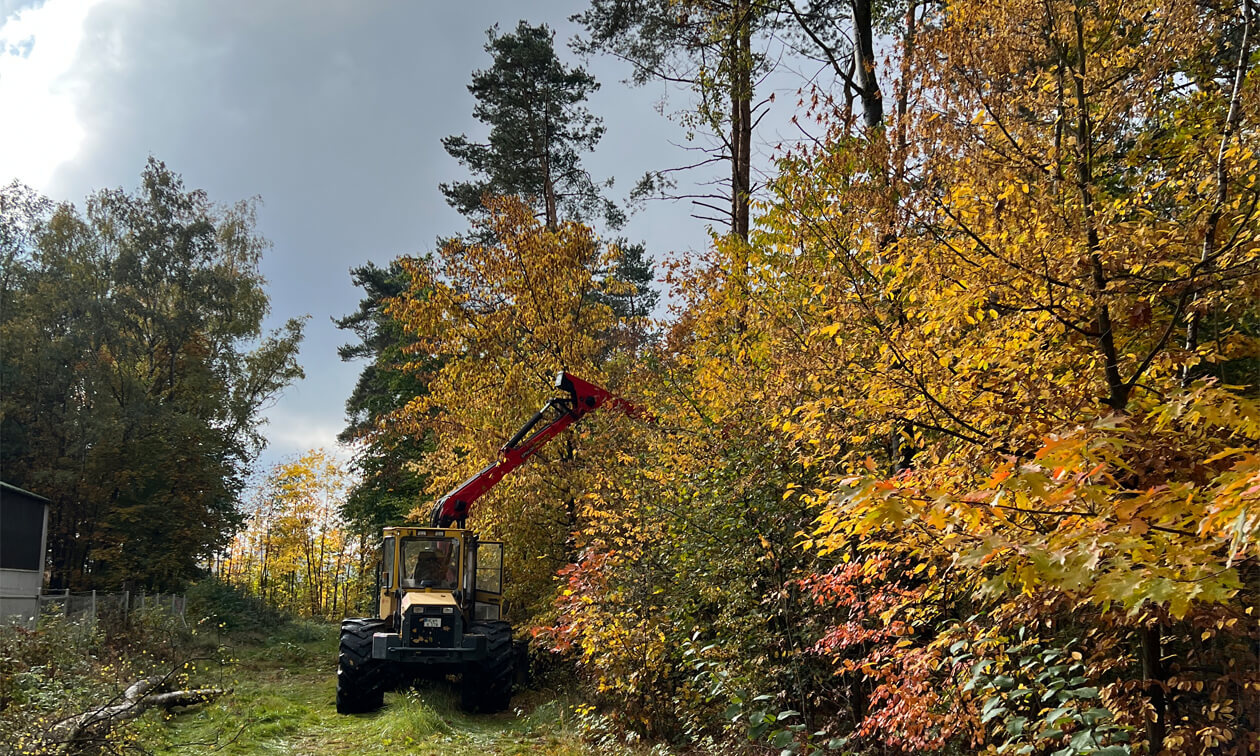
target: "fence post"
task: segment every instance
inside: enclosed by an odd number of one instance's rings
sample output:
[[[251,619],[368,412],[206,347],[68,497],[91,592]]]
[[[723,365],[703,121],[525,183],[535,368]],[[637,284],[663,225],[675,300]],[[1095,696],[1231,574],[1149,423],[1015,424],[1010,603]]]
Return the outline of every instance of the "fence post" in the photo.
[[[69,620],[70,614],[70,590],[68,587],[64,589],[63,607],[64,615]]]
[[[91,620],[94,625],[97,619],[97,591],[93,588],[91,595]]]
[[[142,588],[140,599],[141,597],[140,608],[142,611],[146,609],[146,592]]]
[[[130,593],[128,589],[123,591],[122,611],[123,621],[126,621],[130,614]]]

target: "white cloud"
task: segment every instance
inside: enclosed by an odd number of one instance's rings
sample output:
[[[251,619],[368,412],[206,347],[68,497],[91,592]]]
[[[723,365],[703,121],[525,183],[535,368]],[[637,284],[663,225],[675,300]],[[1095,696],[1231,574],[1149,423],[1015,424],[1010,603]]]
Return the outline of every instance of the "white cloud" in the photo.
[[[57,167],[75,156],[86,133],[77,118],[73,94],[63,78],[73,64],[84,36],[84,23],[89,13],[102,0],[49,0],[43,4],[22,8],[11,15],[0,17],[0,111],[6,114],[0,121],[0,184],[16,178],[40,190],[46,190]]]
[[[302,454],[309,450],[321,448],[342,462],[347,462],[352,455],[352,449],[339,443],[336,437],[341,430],[305,413],[294,413],[277,406],[266,413],[268,422],[263,429],[269,443],[260,461],[265,468],[285,458]]]

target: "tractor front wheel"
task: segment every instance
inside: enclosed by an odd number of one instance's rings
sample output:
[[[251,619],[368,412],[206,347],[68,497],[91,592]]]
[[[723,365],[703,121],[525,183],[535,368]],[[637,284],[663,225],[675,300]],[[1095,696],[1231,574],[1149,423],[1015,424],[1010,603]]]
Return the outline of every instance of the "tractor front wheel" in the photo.
[[[461,706],[465,711],[491,713],[506,710],[510,703],[514,673],[514,652],[511,627],[507,622],[498,621],[473,622],[466,634],[486,636],[487,656],[478,662],[465,665],[461,683]]]
[[[336,705],[339,714],[353,714],[373,711],[382,707],[384,693],[390,686],[391,678],[389,666],[385,661],[371,658],[373,633],[388,630],[388,622],[379,619],[363,618],[359,619],[347,619],[342,622],[337,674]]]

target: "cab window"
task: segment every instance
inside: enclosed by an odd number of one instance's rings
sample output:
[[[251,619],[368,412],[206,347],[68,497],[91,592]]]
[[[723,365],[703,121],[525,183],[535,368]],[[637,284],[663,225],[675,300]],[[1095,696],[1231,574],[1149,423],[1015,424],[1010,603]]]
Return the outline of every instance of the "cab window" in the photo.
[[[497,594],[502,593],[502,565],[503,555],[501,543],[493,542],[483,542],[478,547],[476,585],[477,590]]]
[[[424,588],[442,590],[454,590],[458,589],[459,571],[459,543],[456,539],[442,538],[411,537],[402,539],[401,544],[400,585],[404,588]]]
[[[383,540],[381,567],[382,565],[381,584],[383,588],[388,589],[393,587],[392,580],[394,561],[394,547],[395,539],[392,537],[388,537]]]

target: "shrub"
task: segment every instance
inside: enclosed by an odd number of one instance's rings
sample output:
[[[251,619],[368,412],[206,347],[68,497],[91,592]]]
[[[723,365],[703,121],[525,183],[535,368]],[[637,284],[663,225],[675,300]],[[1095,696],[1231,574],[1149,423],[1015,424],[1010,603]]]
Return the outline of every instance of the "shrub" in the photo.
[[[243,589],[214,578],[208,578],[191,585],[187,591],[187,615],[191,623],[214,625],[228,631],[273,628],[291,622],[291,617],[285,613],[268,606],[260,599],[251,595]]]

